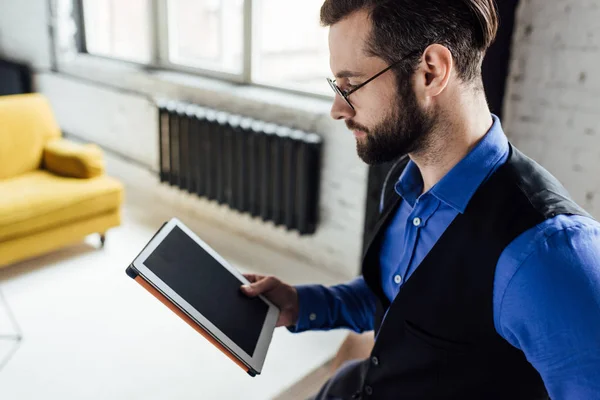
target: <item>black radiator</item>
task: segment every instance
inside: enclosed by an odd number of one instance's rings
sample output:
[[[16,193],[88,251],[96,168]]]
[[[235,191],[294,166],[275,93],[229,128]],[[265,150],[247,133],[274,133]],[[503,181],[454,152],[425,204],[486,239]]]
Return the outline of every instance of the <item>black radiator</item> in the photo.
[[[317,227],[321,165],[322,140],[319,135],[181,102],[158,102],[159,123],[160,180],[199,196],[212,200],[236,210],[304,234],[313,234]]]

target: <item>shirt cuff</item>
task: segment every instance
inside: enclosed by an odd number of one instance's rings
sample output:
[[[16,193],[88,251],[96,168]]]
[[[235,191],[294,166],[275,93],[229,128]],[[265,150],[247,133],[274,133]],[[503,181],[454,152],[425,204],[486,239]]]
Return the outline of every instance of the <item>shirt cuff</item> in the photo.
[[[328,306],[326,298],[324,294],[323,286],[319,285],[300,285],[296,287],[298,295],[299,309],[298,320],[295,325],[286,327],[291,333],[298,333],[311,330],[323,330],[327,329],[327,312]]]

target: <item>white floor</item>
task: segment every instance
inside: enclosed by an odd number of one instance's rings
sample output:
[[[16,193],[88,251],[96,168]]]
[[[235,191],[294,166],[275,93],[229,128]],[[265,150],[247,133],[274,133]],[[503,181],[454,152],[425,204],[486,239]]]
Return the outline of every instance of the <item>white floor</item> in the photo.
[[[254,379],[248,376],[125,274],[125,268],[165,219],[175,215],[183,219],[202,237],[240,269],[276,275],[292,284],[310,282],[329,284],[344,280],[320,269],[309,266],[243,238],[237,237],[210,224],[179,213],[172,206],[155,201],[143,201],[129,192],[122,226],[109,231],[105,249],[98,249],[98,238],[92,235],[83,243],[0,270],[0,400],[133,399],[182,399],[270,399],[331,358],[347,334],[343,331],[294,335],[281,328],[276,330],[262,374]],[[13,323],[3,300],[11,311],[18,326]]]

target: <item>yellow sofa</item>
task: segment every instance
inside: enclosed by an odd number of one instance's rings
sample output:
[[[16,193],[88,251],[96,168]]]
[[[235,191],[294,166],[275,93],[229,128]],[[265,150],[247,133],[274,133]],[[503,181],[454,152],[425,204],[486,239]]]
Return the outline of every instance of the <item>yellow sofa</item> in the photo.
[[[21,260],[36,256],[82,240],[86,235],[99,232],[103,245],[107,229],[120,225],[120,208],[123,198],[123,188],[120,182],[105,175],[101,149],[95,145],[80,145],[62,138],[48,101],[40,94],[0,96],[0,268]]]

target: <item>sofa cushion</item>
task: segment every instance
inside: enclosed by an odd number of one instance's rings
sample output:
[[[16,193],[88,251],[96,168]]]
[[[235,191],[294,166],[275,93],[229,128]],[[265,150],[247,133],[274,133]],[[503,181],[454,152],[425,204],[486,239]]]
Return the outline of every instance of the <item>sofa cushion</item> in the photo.
[[[7,240],[43,230],[81,220],[117,209],[122,202],[123,190],[121,183],[114,179],[104,175],[88,179],[80,179],[57,176],[43,170],[38,170],[12,178],[0,181],[0,241]]]
[[[101,175],[104,171],[103,153],[100,147],[95,144],[81,144],[60,138],[48,141],[44,147],[43,160],[43,168],[55,174],[68,177],[81,178],[87,179]]]
[[[16,176],[39,168],[41,163],[43,148],[46,142],[51,139],[60,137],[61,133],[53,115],[51,108],[47,100],[41,94],[25,94],[21,95],[0,96],[0,180]]]

